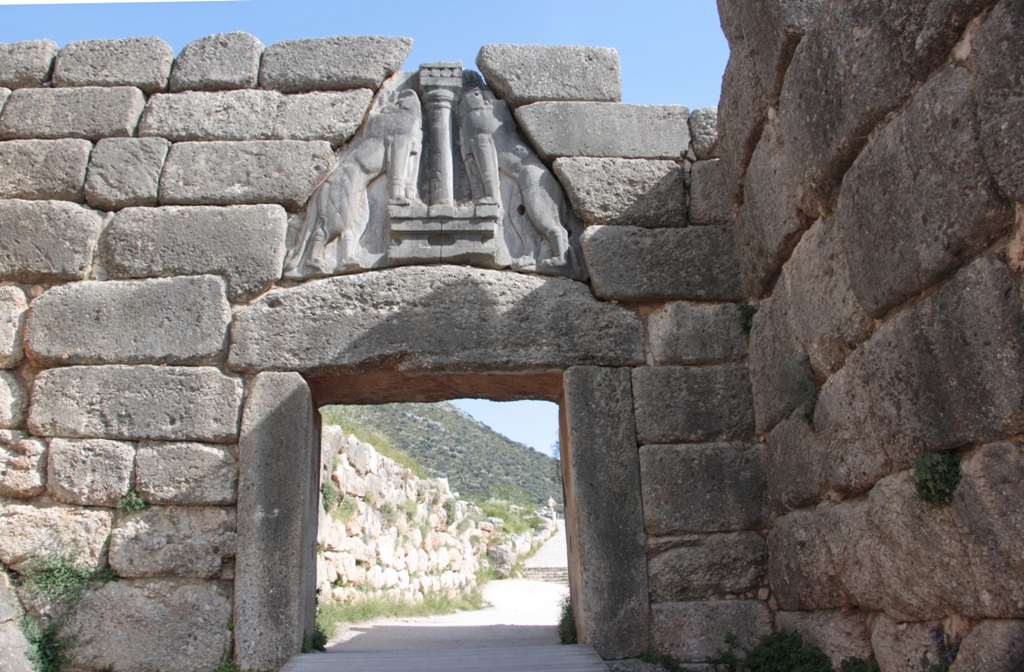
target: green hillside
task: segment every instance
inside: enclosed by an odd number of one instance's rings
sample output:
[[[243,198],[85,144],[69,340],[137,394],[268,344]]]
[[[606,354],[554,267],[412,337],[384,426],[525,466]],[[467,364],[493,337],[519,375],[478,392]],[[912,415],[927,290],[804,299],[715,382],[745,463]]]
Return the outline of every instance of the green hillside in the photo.
[[[562,492],[557,476],[557,461],[525,445],[510,440],[470,417],[450,402],[436,403],[396,403],[372,406],[354,405],[325,406],[320,409],[325,424],[340,424],[380,434],[396,449],[407,454],[423,467],[428,476],[448,478],[451,489],[467,499],[484,499],[496,489],[521,488],[528,492],[536,503],[546,502],[550,495],[561,504]]]

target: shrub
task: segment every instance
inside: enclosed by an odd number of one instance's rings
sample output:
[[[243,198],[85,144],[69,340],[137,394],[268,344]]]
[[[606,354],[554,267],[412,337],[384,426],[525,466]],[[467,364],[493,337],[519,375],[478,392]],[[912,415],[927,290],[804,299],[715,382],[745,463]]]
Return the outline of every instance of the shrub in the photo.
[[[859,658],[848,658],[843,661],[841,665],[840,672],[880,672],[879,663],[875,660],[866,660]]]
[[[118,501],[117,507],[121,513],[127,515],[142,511],[149,508],[149,504],[142,499],[133,489]]]
[[[379,512],[383,521],[385,526],[389,527],[395,524],[397,520],[397,511],[394,505],[390,502],[385,501],[380,505]]]
[[[324,508],[327,513],[331,513],[337,509],[342,500],[342,493],[332,480],[327,480],[320,487]]]
[[[446,516],[446,522],[449,527],[454,524],[456,516],[456,501],[453,499],[448,499],[444,501],[443,506]]]
[[[64,652],[67,642],[58,636],[58,622],[52,622],[44,627],[35,619],[26,614],[22,618],[20,624],[21,629],[29,645],[28,656],[39,672],[60,672],[66,661]]]
[[[571,596],[567,594],[564,596],[560,605],[561,613],[558,626],[558,633],[561,644],[566,645],[577,644],[578,640],[573,608],[571,601]]]
[[[732,665],[736,672],[833,672],[830,658],[815,645],[805,642],[798,633],[780,631],[762,637],[755,647],[747,651],[742,658],[736,654],[736,638],[730,634],[726,639],[727,649],[716,662]]]
[[[961,480],[960,466],[957,457],[949,452],[931,452],[915,460],[912,480],[916,488],[919,499],[935,506],[944,506],[951,503],[955,491]]]

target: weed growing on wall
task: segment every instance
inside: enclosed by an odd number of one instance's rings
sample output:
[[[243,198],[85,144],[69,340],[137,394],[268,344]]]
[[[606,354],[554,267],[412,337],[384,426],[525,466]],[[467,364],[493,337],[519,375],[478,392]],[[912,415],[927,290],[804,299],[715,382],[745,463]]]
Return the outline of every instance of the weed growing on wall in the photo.
[[[342,500],[342,494],[339,488],[330,480],[325,480],[320,489],[325,512],[329,514],[333,513],[339,506]]]
[[[54,621],[44,627],[39,621],[26,614],[21,618],[20,627],[29,645],[28,657],[39,672],[59,672],[66,663],[65,651],[67,647],[66,643],[58,634],[58,624]]]
[[[139,512],[149,508],[149,504],[146,502],[133,490],[119,500],[117,507],[121,513],[127,515]]]
[[[570,595],[566,594],[563,598],[560,604],[560,617],[558,627],[558,632],[560,641],[562,645],[578,644],[578,639],[573,608],[571,601]]]
[[[749,338],[751,332],[753,320],[758,310],[757,307],[748,305],[739,305],[738,307],[740,324],[744,334]]]
[[[961,479],[959,460],[951,452],[932,452],[916,459],[912,479],[920,500],[936,506],[945,506],[950,504]]]
[[[839,672],[880,672],[880,668],[877,660],[866,660],[859,658],[847,658],[842,663]]]
[[[456,520],[456,500],[451,498],[445,500],[442,506],[446,515],[446,522],[449,526]]]
[[[762,637],[756,646],[749,650],[742,657],[737,651],[738,647],[735,637],[730,634],[726,639],[727,648],[714,663],[731,665],[736,672],[833,672],[831,660],[818,646],[804,641],[799,633],[780,631]]]
[[[926,651],[923,655],[920,662],[920,668],[922,672],[949,672],[957,657],[963,638],[950,636],[945,632],[943,626],[929,626],[929,632],[932,638],[935,651],[935,662],[932,661],[931,652]]]
[[[339,505],[334,511],[330,512],[332,519],[346,524],[354,520],[358,512],[358,505],[356,500],[349,496],[344,496]]]

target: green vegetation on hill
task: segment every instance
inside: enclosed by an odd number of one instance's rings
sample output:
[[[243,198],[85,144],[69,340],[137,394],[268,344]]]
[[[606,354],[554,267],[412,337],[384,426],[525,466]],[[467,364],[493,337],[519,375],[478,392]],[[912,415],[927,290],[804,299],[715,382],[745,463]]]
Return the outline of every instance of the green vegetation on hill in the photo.
[[[398,403],[373,406],[353,405],[325,406],[320,409],[324,424],[338,424],[357,436],[378,433],[395,452],[407,454],[432,477],[447,477],[451,488],[467,499],[483,500],[495,493],[500,496],[519,488],[528,492],[535,503],[545,503],[550,495],[561,504],[562,493],[555,460],[523,444],[512,441],[472,418],[449,402],[436,403]]]

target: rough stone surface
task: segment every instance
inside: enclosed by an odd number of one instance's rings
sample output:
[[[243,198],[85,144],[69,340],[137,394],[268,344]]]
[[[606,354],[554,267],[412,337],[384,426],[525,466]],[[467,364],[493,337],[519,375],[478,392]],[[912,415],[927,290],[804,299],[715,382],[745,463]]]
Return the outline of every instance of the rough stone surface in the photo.
[[[42,506],[5,503],[0,508],[0,559],[8,569],[16,571],[38,568],[38,560],[51,557],[55,548],[64,549],[71,559],[94,568],[102,568],[106,562],[106,541],[110,533],[114,512],[108,509],[88,509],[64,505]]]
[[[513,108],[540,101],[582,101],[617,102],[621,100],[621,76],[618,52],[611,48],[575,46],[553,46],[506,44],[490,44],[482,47],[476,59],[476,64],[492,89]]]
[[[641,495],[641,476],[632,421],[633,413],[630,389],[630,371],[624,368],[572,367],[564,374],[567,444],[572,447],[567,453],[569,478],[566,484],[567,501],[573,502],[577,515],[569,527],[570,547],[577,550],[578,567],[586,567],[586,571],[571,577],[577,602],[576,623],[583,640],[591,644],[603,658],[626,658],[639,655],[649,648],[649,605]],[[606,506],[609,501],[617,502],[615,507]]]
[[[85,174],[92,146],[88,141],[73,139],[58,140],[14,140],[0,143],[0,198],[69,200],[83,202],[83,185],[85,181]]]
[[[225,276],[230,301],[246,300],[259,293],[280,277],[285,251],[286,212],[278,205],[256,205],[223,207],[204,206],[192,207],[130,208],[122,211],[108,224],[100,248],[100,261],[111,278],[132,278],[206,274],[219,274]]]
[[[0,497],[25,498],[34,497],[42,493],[46,485],[47,457],[47,444],[38,439],[28,438],[22,432],[0,432]]]
[[[319,492],[310,475],[319,474],[319,444],[312,397],[304,380],[296,373],[263,373],[254,378],[246,401],[239,448],[241,473],[239,482],[235,592],[235,661],[241,669],[277,669],[302,648],[303,636],[314,632],[316,535]]]
[[[682,166],[675,162],[661,160],[570,157],[555,159],[554,170],[561,181],[576,213],[588,224],[620,224],[645,227],[685,226],[687,222],[686,198]]]
[[[965,68],[953,66],[933,77],[915,96],[908,107],[872,141],[847,173],[836,211],[836,226],[840,229],[854,291],[867,312],[879,319],[895,306],[941,280],[948,272],[984,249],[1014,222],[1014,206],[999,195],[986,166],[979,144],[972,76]]]
[[[656,540],[659,545],[672,547],[649,558],[648,566],[651,600],[657,602],[703,600],[714,596],[741,595],[750,591],[757,591],[766,577],[767,570],[768,550],[764,539],[754,531],[723,534],[696,535]]]
[[[960,0],[942,3],[879,3],[874,0],[858,0],[851,2],[826,2],[799,44],[785,78],[780,96],[779,117],[795,181],[809,186],[803,202],[805,211],[815,217],[830,211],[838,191],[840,179],[865,144],[872,131],[892,111],[899,108],[923,80],[946,59],[969,21],[991,4],[991,0]]]
[[[169,90],[173,92],[188,90],[202,90],[206,91],[253,88],[257,85],[260,60],[264,45],[255,37],[243,31],[216,34],[196,40],[186,45],[176,59],[170,74]]]
[[[208,142],[183,142],[172,145],[160,183],[160,202],[165,205],[223,205],[265,203],[278,203],[291,210],[298,210],[334,164],[334,155],[328,142],[285,141]]]
[[[625,301],[689,300],[712,301],[738,301],[742,296],[732,231],[724,227],[694,227],[652,230],[626,226],[592,226],[587,228],[580,239],[595,294],[600,298]]]
[[[776,625],[779,630],[799,633],[805,641],[817,646],[828,655],[834,668],[839,669],[844,659],[851,658],[871,659],[873,655],[868,613],[855,609],[842,610],[805,612],[779,612],[776,616]]]
[[[28,396],[24,384],[15,372],[0,371],[0,429],[18,429],[23,427],[25,422],[25,413],[28,403]]]
[[[100,141],[93,150],[89,163],[88,176],[85,183],[85,197],[91,206],[106,210],[116,210],[131,206],[153,206],[157,204],[160,178],[170,143],[160,138],[108,138]]]
[[[21,614],[21,608],[16,595],[10,588],[8,577],[5,572],[0,578],[0,668],[8,672],[34,672],[36,668],[30,660],[30,646],[19,626],[19,621]]]
[[[24,292],[18,286],[0,286],[0,368],[10,368],[15,366],[21,361],[23,354],[23,341],[22,337],[27,303]]]
[[[131,443],[98,439],[86,440],[72,440],[56,438],[50,441],[47,475],[48,489],[54,498],[64,503],[91,506],[116,507],[120,499],[126,495],[132,487],[135,455],[135,446]]]
[[[229,442],[237,438],[242,395],[242,380],[224,375],[214,368],[143,366],[81,366],[46,370],[36,378],[28,424],[33,433],[41,436],[94,437],[118,439],[144,439]]]
[[[916,672],[921,669],[920,661],[926,652],[930,655],[932,662],[936,662],[933,638],[928,628],[938,624],[932,623],[899,623],[882,613],[874,622],[871,640],[876,659],[881,670],[888,672]]]
[[[691,145],[697,160],[706,160],[718,158],[719,154],[717,125],[718,107],[707,107],[695,110],[691,113],[688,120],[691,137]]]
[[[661,365],[681,364],[686,365],[717,363],[742,359],[747,354],[747,339],[743,332],[738,307],[734,304],[718,304],[678,302],[664,304],[647,317],[647,329],[650,348],[656,364]]]
[[[771,632],[772,626],[770,613],[764,603],[758,601],[740,600],[723,600],[710,602],[678,602],[653,604],[651,610],[653,647],[661,653],[670,655],[682,662],[703,662],[714,658],[726,648],[725,637],[730,634],[735,636],[738,647],[745,649],[753,648],[761,637]]]
[[[58,45],[50,40],[31,40],[0,45],[0,86],[12,89],[31,87],[40,87],[49,80],[55,58],[59,50]]]
[[[769,499],[773,513],[781,513],[819,503],[825,492],[824,463],[827,458],[825,447],[817,434],[813,432],[805,418],[795,415],[778,423],[768,436],[766,455],[766,473]]]
[[[55,87],[116,86],[134,86],[149,94],[166,90],[174,56],[174,52],[166,42],[157,37],[134,37],[114,40],[89,40],[70,43],[61,50],[54,65],[53,80]]]
[[[838,491],[861,492],[884,475],[911,465],[916,457],[928,451],[949,449],[1014,435],[1024,430],[1024,322],[1019,294],[1006,266],[993,257],[982,257],[958,273],[945,287],[912,308],[897,315],[877,331],[874,336],[847,359],[846,365],[822,387],[813,420],[829,447],[830,459],[826,467],[827,479]]]
[[[644,106],[610,103],[568,102],[539,102],[516,109],[515,115],[534,147],[544,159],[575,156],[662,159],[679,160],[687,151],[690,140],[688,121],[689,108],[679,105],[654,105]]]
[[[820,380],[839,370],[855,347],[870,336],[874,328],[874,323],[856,298],[850,283],[849,269],[836,226],[830,221],[818,221],[806,232],[797,245],[788,264],[788,285],[790,298],[791,326],[794,335],[808,356],[811,365]]]
[[[706,161],[698,161],[692,165],[690,175],[689,207],[688,211],[690,222],[696,225],[728,225],[733,223],[733,203],[727,191],[725,168],[720,159]]]
[[[25,282],[46,282],[80,280],[88,273],[103,220],[98,213],[78,205],[60,201],[32,201],[11,199],[0,201],[0,278]]]
[[[734,202],[739,203],[745,198],[743,182],[748,164],[761,136],[767,117],[770,99],[756,71],[756,65],[744,43],[741,39],[731,41],[730,55],[723,76],[721,97],[719,102],[716,128],[718,135],[718,152],[723,163],[727,193]]]
[[[693,367],[669,366],[636,368],[632,374],[633,393],[635,400],[637,436],[641,444],[709,441],[716,440],[745,439],[752,435],[754,416],[747,366],[740,364],[724,364],[715,366]]]
[[[658,535],[756,530],[766,527],[768,516],[768,502],[765,478],[763,450],[742,444],[715,443],[711,444],[653,445],[640,447],[640,463],[645,525],[649,534]]]
[[[1,112],[8,99],[11,94],[11,90],[0,86],[0,110]]]
[[[94,141],[106,137],[125,137],[133,135],[145,103],[145,97],[139,89],[132,87],[84,87],[69,89],[21,89],[13,92],[0,115],[0,139],[38,138],[43,139],[82,138]]]
[[[1019,2],[1003,0],[996,7],[971,39],[973,65],[978,76],[977,95],[982,148],[987,164],[1004,192],[1018,202],[1024,202],[1024,106],[1024,94],[1021,90],[1020,82],[1024,67],[1024,56],[1018,48],[1019,38],[1024,27],[1024,9]]]
[[[570,280],[451,266],[397,268],[312,282],[294,288],[273,290],[235,316],[229,362],[232,368],[245,371],[286,370],[306,372],[379,368],[382,363],[396,363],[405,372],[432,370],[461,371],[543,370],[582,364],[622,365],[643,363],[642,324],[637,316],[621,308],[596,301],[585,286]],[[464,327],[453,331],[453,323]]]
[[[375,36],[353,37],[312,38],[277,42],[267,47],[263,52],[260,69],[259,82],[261,88],[278,90],[286,93],[319,90],[343,90],[359,88],[378,89],[385,79],[400,70],[413,45],[412,38],[379,37]]]
[[[53,288],[35,300],[25,328],[27,354],[31,361],[40,366],[79,364],[165,364],[196,365],[214,362],[225,350],[231,311],[226,297],[224,280],[216,276],[204,275],[162,279],[75,283]]]
[[[803,232],[811,223],[799,210],[796,190],[785,166],[784,147],[776,121],[765,126],[764,132],[751,157],[743,188],[743,204],[739,210],[735,228],[736,244],[741,264],[744,290],[748,296],[759,298],[770,292],[772,284]]]
[[[1024,568],[1020,560],[1024,547],[1019,531],[1024,521],[1014,502],[1024,487],[1024,455],[1016,443],[988,444],[967,454],[961,462],[963,478],[949,507],[938,508],[920,501],[908,471],[883,478],[865,499],[793,512],[779,519],[769,535],[771,586],[783,610],[830,609],[857,606],[870,611],[884,611],[898,621],[923,621],[957,613],[973,619],[1024,617]]]
[[[230,656],[232,632],[228,627],[232,617],[231,583],[196,580],[123,580],[104,584],[101,588],[85,592],[60,630],[60,634],[78,643],[70,651],[70,666],[80,669],[102,669],[124,672],[131,670],[174,670],[178,672],[209,672]]]
[[[368,88],[341,92],[319,92],[286,96],[276,91],[246,90],[219,92],[194,92],[158,95],[151,98],[139,125],[139,136],[159,136],[176,142],[198,140],[326,140],[337,146],[349,140],[362,122],[374,94]]]
[[[989,620],[980,623],[973,627],[961,645],[956,661],[950,668],[950,672],[970,672],[983,670],[994,672],[1013,672],[1024,668],[1024,620]]]
[[[214,578],[221,572],[223,559],[235,554],[235,510],[212,507],[173,507],[155,507],[119,518],[112,532],[109,556],[110,566],[122,577],[146,577],[165,576],[203,578]]]
[[[201,505],[233,505],[237,499],[238,465],[234,448],[230,446],[190,443],[143,442],[139,446],[136,456],[136,475],[135,490],[149,504]]]

